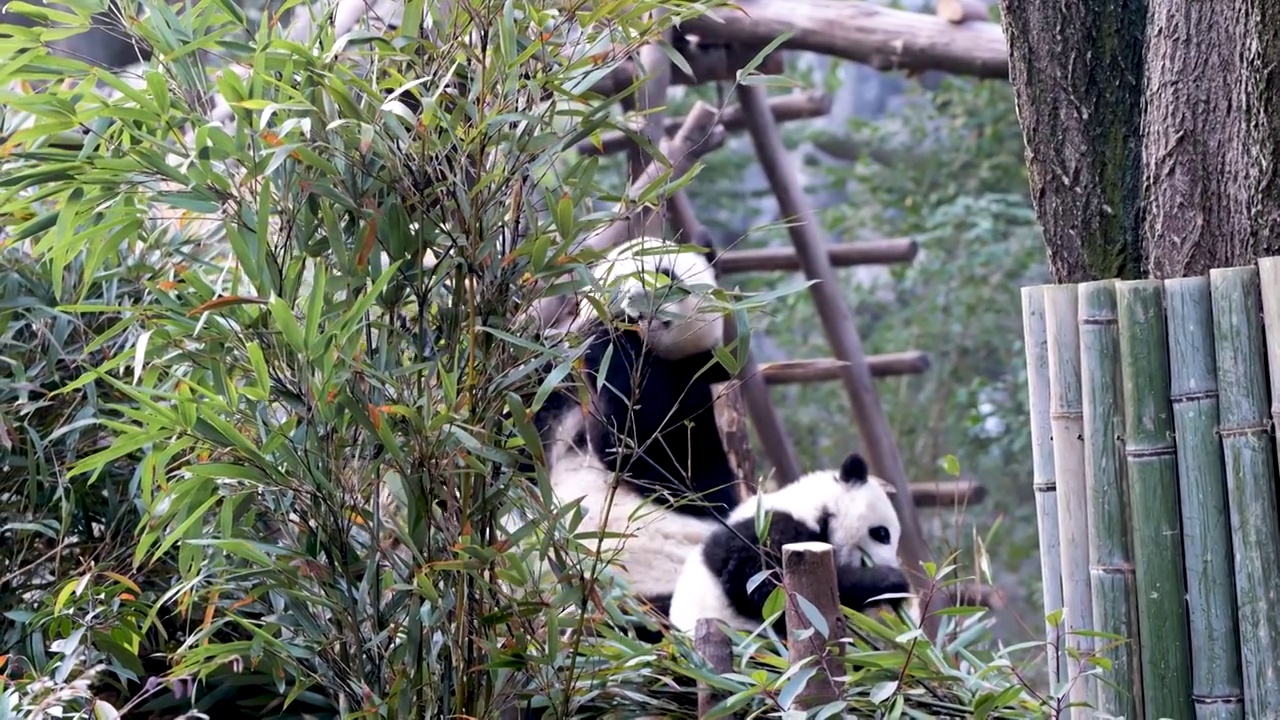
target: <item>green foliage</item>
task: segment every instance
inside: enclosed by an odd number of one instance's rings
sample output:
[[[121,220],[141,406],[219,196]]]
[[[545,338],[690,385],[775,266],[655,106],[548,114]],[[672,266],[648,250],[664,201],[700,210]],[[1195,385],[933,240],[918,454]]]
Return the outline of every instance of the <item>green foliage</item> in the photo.
[[[570,243],[614,218],[591,204],[617,195],[599,161],[570,152],[576,142],[611,125],[609,105],[586,91],[625,57],[602,55],[607,46],[633,48],[709,4],[605,1],[584,9],[548,0],[466,0],[449,5],[409,2],[398,32],[319,33],[313,45],[284,40],[268,15],[256,24],[229,3],[200,4],[185,11],[150,2],[135,31],[163,57],[134,82],[43,51],[39,31],[11,31],[0,99],[7,112],[0,203],[4,223],[0,308],[0,437],[3,526],[0,715],[246,713],[258,717],[490,717],[517,704],[550,708],[552,717],[644,711],[690,717],[692,680],[710,680],[732,693],[734,706],[784,710],[808,669],[786,665],[776,639],[743,639],[737,673],[712,681],[682,639],[650,647],[619,634],[610,624],[644,619],[599,563],[599,542],[567,537],[581,517],[573,508],[552,508],[544,476],[533,485],[515,471],[515,453],[535,440],[529,415],[574,359],[554,356],[518,321],[535,300],[576,288],[590,254],[568,252]],[[906,628],[850,616],[863,639],[842,651],[853,676],[844,707],[855,712],[999,712],[1034,716],[1047,705],[976,645],[989,622],[973,618],[943,647]],[[231,104],[233,123],[211,123],[204,92],[212,86]],[[214,55],[249,69],[212,75],[202,63]],[[83,24],[96,5],[74,1],[65,20]],[[517,510],[533,520],[510,532],[501,521]],[[535,370],[549,358],[560,368],[544,381]]]

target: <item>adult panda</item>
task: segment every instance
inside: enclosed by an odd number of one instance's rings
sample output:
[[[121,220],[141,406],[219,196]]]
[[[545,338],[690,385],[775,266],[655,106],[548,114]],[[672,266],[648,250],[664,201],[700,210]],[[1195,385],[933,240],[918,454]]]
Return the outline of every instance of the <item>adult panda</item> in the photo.
[[[897,554],[901,525],[883,482],[870,474],[864,458],[851,452],[837,469],[809,472],[788,485],[740,504],[729,516],[727,525],[715,529],[689,558],[678,578],[668,613],[672,625],[681,632],[692,632],[698,618],[718,619],[737,629],[753,631],[764,622],[764,603],[780,582],[780,572],[772,572],[752,588],[752,579],[766,569],[781,566],[781,549],[784,544],[821,541],[834,547],[840,605],[861,611],[880,605],[899,606],[905,603],[910,615],[919,623],[918,608],[913,597],[872,602],[880,595],[910,593],[910,586]],[[765,539],[757,537],[755,516],[758,508],[770,514]],[[773,628],[782,634],[785,630],[785,616],[777,618]],[[868,567],[863,561],[868,558],[875,564]]]
[[[581,369],[590,403],[584,408],[571,388],[556,389],[536,413],[533,422],[541,437],[552,490],[558,503],[580,502],[585,515],[580,529],[607,532],[601,550],[616,558],[617,569],[633,591],[664,616],[681,567],[737,504],[736,479],[715,420],[713,385],[733,378],[714,355],[723,342],[723,311],[712,296],[717,287],[714,269],[702,254],[647,236],[611,251],[592,271],[604,290],[606,313],[602,318],[589,298],[581,300],[570,333],[585,340]]]

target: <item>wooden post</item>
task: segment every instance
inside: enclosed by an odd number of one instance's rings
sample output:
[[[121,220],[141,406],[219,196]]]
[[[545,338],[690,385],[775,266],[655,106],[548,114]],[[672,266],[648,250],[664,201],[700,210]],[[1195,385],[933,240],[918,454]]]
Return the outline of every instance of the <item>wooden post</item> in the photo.
[[[1233,544],[1222,449],[1216,432],[1219,422],[1217,373],[1213,343],[1213,320],[1208,277],[1168,279],[1164,282],[1170,369],[1170,391],[1176,442],[1189,626],[1192,642],[1192,692],[1198,718],[1217,720],[1242,720],[1244,713],[1234,568],[1231,550]]]
[[[796,177],[786,163],[787,154],[776,123],[769,111],[764,88],[757,86],[740,86],[737,92],[759,160],[777,199],[783,216],[793,221],[788,230],[806,277],[817,282],[811,286],[811,293],[835,357],[849,363],[841,373],[872,467],[898,490],[893,500],[900,518],[902,537],[899,548],[907,571],[917,588],[927,587],[931,580],[924,574],[922,563],[930,558],[910,496],[902,460],[866,361],[860,337],[849,310],[842,298],[814,213]],[[925,616],[926,633],[933,635],[937,627],[937,618]]]
[[[1074,634],[1078,631],[1089,630],[1093,620],[1089,560],[1088,496],[1085,481],[1078,314],[1078,290],[1076,285],[1051,285],[1044,288],[1048,357],[1050,414],[1055,478],[1058,496],[1058,521],[1059,529],[1066,646],[1081,656],[1091,652],[1094,646],[1093,639]],[[1067,679],[1071,684],[1070,700],[1074,703],[1089,703],[1095,696],[1092,677],[1079,675],[1080,660],[1068,657],[1066,661]],[[1072,717],[1085,717],[1086,710],[1074,707]]]
[[[1080,360],[1084,437],[1085,483],[1088,499],[1089,554],[1093,618],[1093,630],[1116,634],[1125,640],[1105,654],[1113,664],[1107,682],[1096,682],[1095,710],[1114,717],[1141,718],[1141,679],[1134,569],[1129,539],[1128,514],[1130,506],[1120,432],[1124,419],[1115,287],[1112,279],[1079,285]]]
[[[732,644],[717,620],[703,618],[696,621],[694,635],[694,649],[710,666],[712,671],[718,674],[724,674],[732,671]],[[698,717],[704,717],[725,696],[704,683],[698,682]]]
[[[811,666],[817,669],[795,700],[796,709],[811,709],[837,700],[840,696],[840,685],[837,679],[844,674],[826,646],[829,642],[843,638],[844,622],[838,595],[838,586],[834,549],[830,544],[821,541],[783,544],[783,582],[786,593],[785,613],[789,662],[795,663],[807,658],[813,658]],[[803,598],[816,612],[816,618],[825,628],[815,627],[799,598]],[[816,629],[803,638],[798,638],[797,634],[812,628]]]
[[[1233,539],[1233,548],[1246,718],[1280,717],[1280,694],[1275,691],[1280,675],[1280,615],[1273,611],[1280,602],[1280,574],[1275,573],[1275,559],[1280,549],[1280,521],[1277,517],[1277,504],[1274,448],[1268,421],[1268,396],[1259,272],[1254,266],[1210,270],[1209,277],[1213,316],[1220,417],[1218,431],[1223,450]]]
[[[1033,462],[1033,482],[1038,522],[1043,604],[1046,621],[1046,637],[1058,651],[1047,657],[1050,687],[1055,688],[1067,677],[1065,654],[1061,652],[1063,640],[1058,627],[1048,622],[1048,615],[1064,608],[1063,603],[1057,493],[1051,430],[1049,378],[1049,356],[1043,285],[1022,288],[1024,339],[1027,367],[1030,426]]]
[[[1116,286],[1124,396],[1125,453],[1133,513],[1131,518],[1139,616],[1138,624],[1142,675],[1142,706],[1145,717],[1189,718],[1193,714],[1190,681],[1190,647],[1187,632],[1186,590],[1178,491],[1177,462],[1170,392],[1167,337],[1163,307],[1163,283],[1155,279],[1117,282]]]

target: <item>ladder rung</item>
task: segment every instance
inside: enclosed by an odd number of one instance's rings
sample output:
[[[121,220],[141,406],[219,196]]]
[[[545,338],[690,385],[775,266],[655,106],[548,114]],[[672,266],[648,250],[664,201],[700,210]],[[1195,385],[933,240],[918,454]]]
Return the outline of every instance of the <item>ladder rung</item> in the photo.
[[[792,360],[760,364],[760,371],[768,385],[821,382],[839,380],[842,368],[847,362],[831,358]],[[922,373],[930,367],[930,361],[928,353],[913,350],[902,352],[867,356],[867,362],[873,377],[884,377]]]
[[[916,507],[941,507],[973,505],[979,503],[985,498],[986,490],[984,486],[971,479],[962,478],[953,480],[922,481],[909,483],[908,487]]]
[[[890,238],[828,245],[826,249],[831,266],[838,267],[911,262],[917,254],[918,246],[915,240],[910,238]],[[802,267],[795,249],[790,247],[726,250],[716,258],[715,267],[718,274],[723,275],[752,272],[797,271]]]

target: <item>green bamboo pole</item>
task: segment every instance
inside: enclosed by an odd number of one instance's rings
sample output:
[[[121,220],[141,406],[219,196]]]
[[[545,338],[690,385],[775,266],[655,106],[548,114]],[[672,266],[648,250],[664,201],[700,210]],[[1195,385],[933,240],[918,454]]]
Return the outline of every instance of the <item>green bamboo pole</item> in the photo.
[[[1246,717],[1253,718],[1280,718],[1280,694],[1277,690],[1280,671],[1280,578],[1274,563],[1280,550],[1280,525],[1277,515],[1273,445],[1267,421],[1268,392],[1258,268],[1252,267],[1214,269],[1209,272],[1219,393],[1219,435],[1223,449],[1233,540],[1233,550]]]
[[[1140,657],[1144,716],[1154,718],[1191,718],[1190,649],[1187,627],[1186,591],[1183,570],[1176,450],[1170,400],[1170,382],[1162,283],[1159,279],[1116,282],[1123,388],[1126,465],[1132,512],[1131,521],[1138,596]]]
[[[1038,523],[1043,605],[1046,622],[1046,637],[1054,647],[1060,647],[1063,640],[1059,633],[1059,626],[1048,622],[1049,615],[1063,608],[1057,493],[1056,489],[1051,431],[1049,395],[1049,357],[1043,285],[1022,288],[1024,336],[1027,369],[1029,410],[1033,463],[1033,482]],[[1055,689],[1066,677],[1066,654],[1050,652],[1047,658],[1050,686]]]
[[[1119,434],[1123,420],[1116,300],[1114,280],[1083,283],[1079,287],[1079,321],[1085,468],[1085,479],[1089,501],[1089,547],[1094,629],[1123,637],[1125,641],[1101,653],[1113,663],[1103,682],[1096,683],[1096,710],[1114,717],[1141,718],[1141,685],[1134,569],[1131,554],[1128,523],[1129,502]]]
[[[1233,562],[1228,550],[1233,545],[1221,445],[1215,432],[1219,421],[1216,367],[1213,345],[1213,319],[1208,277],[1192,277],[1164,281],[1170,373],[1170,394],[1178,450],[1177,459],[1190,636],[1194,650],[1191,668],[1196,717],[1202,720],[1242,720],[1244,713]]]
[[[1076,706],[1072,716],[1090,717],[1085,708],[1096,697],[1094,676],[1079,674],[1083,658],[1093,651],[1094,643],[1091,637],[1074,633],[1092,629],[1092,595],[1089,570],[1088,517],[1088,497],[1085,483],[1078,313],[1078,290],[1076,285],[1052,285],[1044,287],[1048,348],[1049,352],[1050,410],[1055,476],[1057,488],[1062,587],[1065,610],[1066,645],[1075,657],[1067,660],[1067,677],[1070,684],[1069,702]]]

